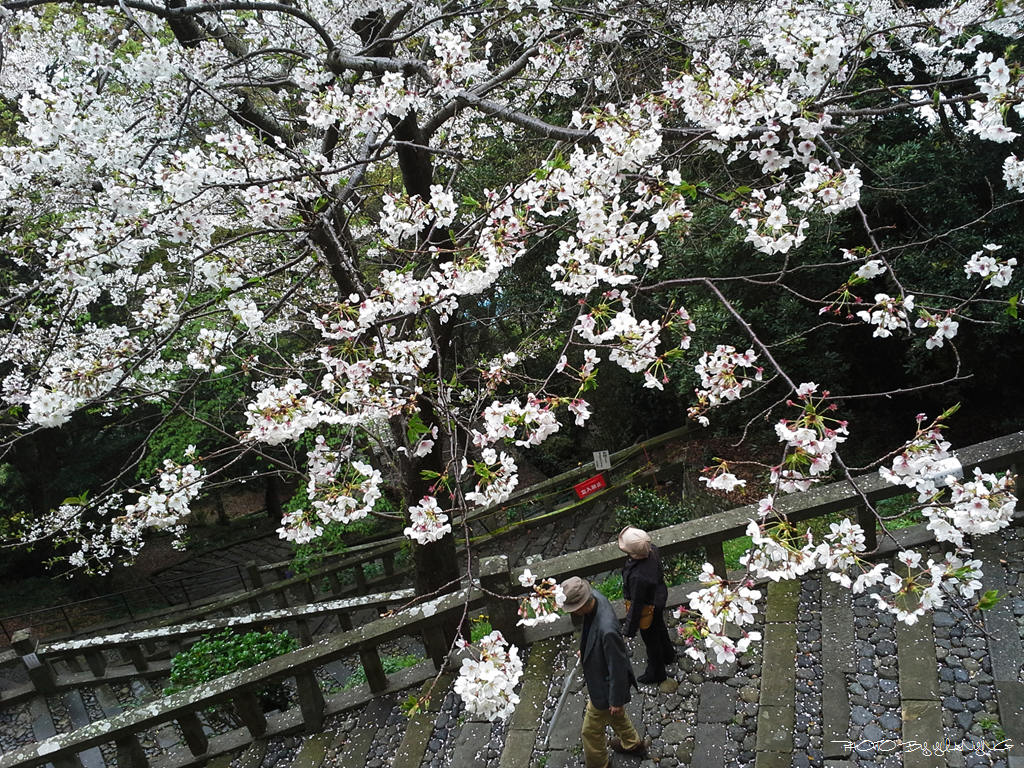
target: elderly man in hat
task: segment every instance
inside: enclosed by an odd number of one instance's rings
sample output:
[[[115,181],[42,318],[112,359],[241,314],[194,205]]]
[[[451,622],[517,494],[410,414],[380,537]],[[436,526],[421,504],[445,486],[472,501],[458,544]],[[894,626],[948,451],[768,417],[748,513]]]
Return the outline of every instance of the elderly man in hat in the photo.
[[[641,739],[624,709],[625,704],[630,701],[630,689],[635,682],[629,658],[614,610],[606,597],[590,587],[588,582],[578,577],[571,577],[561,584],[565,599],[563,610],[583,619],[580,647],[580,657],[589,698],[585,712],[581,734],[585,768],[607,768],[610,764],[607,746],[626,755],[646,756],[647,744]],[[604,729],[610,725],[616,736],[606,742]]]

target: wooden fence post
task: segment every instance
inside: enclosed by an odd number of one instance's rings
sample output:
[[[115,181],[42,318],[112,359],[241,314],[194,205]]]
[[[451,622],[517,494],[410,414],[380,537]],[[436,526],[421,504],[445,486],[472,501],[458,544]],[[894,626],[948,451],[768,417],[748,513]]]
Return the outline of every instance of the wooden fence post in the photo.
[[[84,654],[87,665],[94,676],[98,678],[103,676],[106,670],[107,663],[106,658],[102,651],[98,649],[87,649]]]
[[[141,644],[138,643],[127,646],[126,651],[130,661],[138,672],[143,672],[149,670],[149,664],[144,652]]]
[[[178,724],[181,730],[186,743],[192,755],[196,756],[204,754],[208,750],[209,739],[205,732],[202,724],[195,712],[187,712],[176,718]]]
[[[857,521],[863,530],[865,538],[865,550],[870,553],[876,549],[878,545],[877,538],[877,521],[875,516],[866,505],[862,505],[857,508]]]
[[[246,571],[253,591],[260,589],[264,586],[262,575],[255,561],[250,561],[246,563]],[[261,611],[262,609],[258,598],[253,597],[248,600],[248,605],[251,612],[254,613]]]
[[[315,670],[311,669],[296,676],[296,680],[304,726],[307,732],[315,732],[320,730],[323,724],[325,704],[324,698],[318,681],[315,676]]]
[[[24,629],[15,632],[12,637],[11,644],[14,649],[21,657],[22,662],[35,689],[40,693],[56,693],[56,679],[52,667],[45,658],[40,658],[37,654],[38,640],[32,636],[30,630]]]
[[[130,734],[116,740],[116,765],[120,768],[148,768],[149,763],[144,751],[136,735]]]
[[[366,594],[368,590],[365,573],[362,563],[357,563],[353,568],[354,581],[355,581],[357,594],[362,595]]]
[[[431,624],[422,630],[422,635],[424,642],[424,646],[436,669],[440,670],[444,665],[450,646],[445,637],[441,624]]]
[[[498,555],[484,558],[480,561],[480,584],[485,593],[489,622],[493,629],[500,631],[508,643],[522,647],[525,643],[523,628],[519,623],[518,604],[514,598],[507,555]]]
[[[387,677],[382,665],[378,650],[375,648],[360,648],[359,654],[368,685],[373,693],[380,693],[386,690],[388,686]]]
[[[347,608],[336,612],[336,617],[338,621],[340,629],[343,631],[352,631],[353,626],[350,614]]]
[[[332,595],[340,597],[345,591],[345,586],[342,582],[338,570],[332,570],[329,574],[330,583],[332,588]]]
[[[234,705],[240,718],[254,739],[260,738],[266,733],[267,725],[266,718],[256,694],[250,690],[238,691],[234,698]]]
[[[725,560],[723,544],[720,540],[716,542],[708,543],[705,547],[705,555],[707,562],[713,566],[716,575],[724,579],[728,578],[727,566]]]

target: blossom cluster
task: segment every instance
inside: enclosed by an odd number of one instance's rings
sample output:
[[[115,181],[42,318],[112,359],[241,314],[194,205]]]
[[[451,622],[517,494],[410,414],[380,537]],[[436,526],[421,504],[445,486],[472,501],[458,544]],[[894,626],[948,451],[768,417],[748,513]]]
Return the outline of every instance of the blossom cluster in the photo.
[[[813,382],[804,382],[795,389],[800,403],[789,401],[789,404],[800,408],[800,413],[796,419],[783,419],[775,424],[776,434],[785,447],[785,454],[782,464],[771,469],[771,481],[780,491],[791,492],[807,490],[824,476],[830,469],[839,445],[846,440],[848,433],[847,422],[827,417],[827,413],[835,408],[834,404],[825,405],[829,392],[823,391],[818,399],[814,398],[818,385]]]
[[[203,485],[205,472],[191,463],[180,465],[167,458],[163,463],[163,468],[159,473],[155,488],[144,494],[140,494],[135,502],[125,506],[125,517],[143,528],[167,529],[177,525],[190,513],[190,503],[198,496]]]
[[[518,612],[520,616],[519,625],[531,626],[556,621],[565,601],[565,596],[560,585],[552,578],[539,579],[527,568],[519,577],[520,585],[531,590],[520,602]]]
[[[404,535],[422,545],[439,540],[452,531],[448,516],[439,508],[436,497],[427,495],[423,497],[418,504],[408,509],[410,525],[403,530]]]
[[[884,293],[877,293],[874,298],[874,305],[865,310],[858,311],[856,316],[865,322],[875,326],[873,337],[886,338],[892,336],[893,331],[908,328],[908,315],[914,308],[914,296],[910,295],[897,298],[891,297]]]
[[[696,390],[698,405],[689,409],[690,416],[706,426],[709,422],[706,413],[709,409],[726,402],[739,399],[743,391],[762,379],[763,368],[756,365],[757,355],[751,348],[742,353],[729,345],[718,345],[714,352],[704,352],[694,370],[700,378],[701,388]]]
[[[977,275],[985,282],[987,288],[1007,286],[1012,278],[1013,270],[1017,263],[1016,257],[1003,260],[997,259],[993,254],[1003,246],[995,244],[986,244],[982,249],[974,253],[964,267],[964,271],[968,276]]]
[[[716,573],[710,564],[704,564],[700,578],[703,588],[688,595],[688,607],[681,606],[674,610],[675,615],[681,622],[678,631],[684,642],[686,655],[698,661],[707,662],[709,653],[713,655],[715,665],[731,662],[748,649],[751,643],[762,639],[759,632],[743,631],[741,638],[733,639],[727,634],[727,623],[740,628],[753,623],[761,593],[753,588],[752,582],[744,582],[735,587]]]
[[[520,699],[514,690],[522,676],[523,666],[516,646],[508,644],[500,632],[494,631],[479,640],[476,648],[460,640],[460,646],[472,656],[463,659],[453,689],[464,703],[467,711],[489,720],[502,720],[507,718],[514,710]]]
[[[302,394],[307,388],[304,382],[298,379],[288,379],[281,387],[267,385],[259,391],[255,400],[246,407],[246,419],[249,430],[241,436],[246,440],[274,445],[294,440],[308,430],[317,426],[322,422],[334,420],[330,410],[325,404],[308,395]]]

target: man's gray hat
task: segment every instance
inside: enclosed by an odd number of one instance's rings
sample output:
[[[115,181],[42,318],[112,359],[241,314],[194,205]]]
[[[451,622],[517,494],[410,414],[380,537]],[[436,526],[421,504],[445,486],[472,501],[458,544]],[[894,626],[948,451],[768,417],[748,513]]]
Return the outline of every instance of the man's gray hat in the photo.
[[[567,612],[572,612],[582,607],[587,604],[591,597],[591,587],[587,581],[578,577],[571,577],[560,584],[562,589],[565,599],[562,609]]]

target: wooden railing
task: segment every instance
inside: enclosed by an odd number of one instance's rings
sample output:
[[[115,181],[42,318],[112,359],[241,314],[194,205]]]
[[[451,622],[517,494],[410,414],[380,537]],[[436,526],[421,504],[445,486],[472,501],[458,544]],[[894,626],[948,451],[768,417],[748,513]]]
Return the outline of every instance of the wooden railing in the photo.
[[[325,717],[355,705],[359,699],[354,692],[325,697],[316,678],[318,667],[357,652],[365,669],[370,693],[399,689],[430,673],[389,678],[384,672],[378,649],[385,643],[410,634],[434,638],[427,642],[435,669],[444,665],[439,627],[441,620],[462,617],[467,610],[486,609],[492,625],[516,643],[525,643],[566,629],[567,621],[526,630],[516,625],[515,601],[501,598],[520,592],[516,578],[523,569],[510,570],[504,556],[483,559],[478,580],[470,586],[352,630],[323,639],[310,646],[75,731],[2,755],[0,768],[29,768],[51,762],[58,768],[80,767],[79,752],[111,741],[117,745],[119,768],[142,768],[149,765],[137,739],[141,731],[176,722],[188,747],[166,755],[161,764],[177,768],[202,763],[213,756],[237,749],[253,739],[303,730],[318,731]],[[755,504],[650,532],[664,555],[703,550],[710,561],[724,564],[722,542],[742,536],[749,521],[758,517]],[[873,502],[905,493],[905,489],[886,484],[875,474],[855,478],[855,486],[845,480],[781,500],[776,505],[794,521],[853,510],[867,523],[868,517],[859,511],[865,497]],[[613,542],[590,549],[533,563],[529,566],[537,575],[563,579],[573,575],[588,576],[620,567],[623,557]],[[990,472],[1018,466],[1024,456],[1024,431],[966,448],[956,452],[966,475],[976,466]],[[266,715],[258,706],[257,692],[269,683],[293,681],[299,705],[279,714]],[[207,736],[198,714],[209,707],[222,707],[231,703],[244,726],[219,736]],[[875,533],[873,516],[868,531]]]

